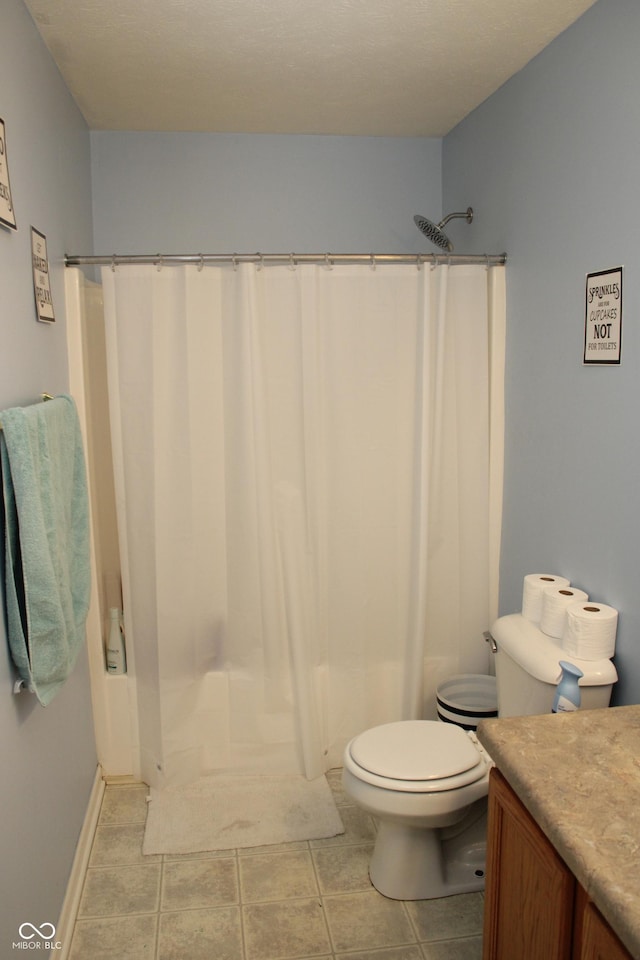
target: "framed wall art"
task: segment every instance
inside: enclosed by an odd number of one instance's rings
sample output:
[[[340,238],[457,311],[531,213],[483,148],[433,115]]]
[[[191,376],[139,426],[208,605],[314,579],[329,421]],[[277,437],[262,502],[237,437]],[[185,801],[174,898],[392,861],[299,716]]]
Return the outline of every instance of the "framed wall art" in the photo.
[[[4,120],[0,119],[0,223],[15,230],[17,227],[11,191],[7,155],[6,136]]]
[[[46,237],[32,226],[31,231],[32,266],[34,291],[37,319],[42,322],[55,322],[55,317],[51,293],[49,269],[47,252]]]

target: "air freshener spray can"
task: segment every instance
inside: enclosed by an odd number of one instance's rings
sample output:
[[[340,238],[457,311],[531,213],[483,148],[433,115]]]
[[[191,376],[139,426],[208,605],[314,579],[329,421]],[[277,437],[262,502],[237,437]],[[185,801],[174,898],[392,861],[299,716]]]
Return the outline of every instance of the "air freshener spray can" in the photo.
[[[560,680],[557,685],[552,710],[553,713],[566,712],[574,711],[580,708],[581,696],[579,686],[579,679],[584,676],[583,672],[573,664],[565,661],[558,661],[562,671]]]

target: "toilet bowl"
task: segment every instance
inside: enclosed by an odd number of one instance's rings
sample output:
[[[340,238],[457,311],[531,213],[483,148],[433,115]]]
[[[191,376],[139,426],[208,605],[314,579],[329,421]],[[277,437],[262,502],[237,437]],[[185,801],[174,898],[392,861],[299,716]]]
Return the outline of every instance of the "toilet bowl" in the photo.
[[[369,870],[371,882],[384,896],[402,900],[425,899],[480,890],[484,887],[484,861],[486,829],[486,800],[491,759],[473,734],[457,726],[434,721],[400,721],[371,728],[350,741],[345,750],[343,765],[343,785],[348,797],[378,820],[376,843]]]

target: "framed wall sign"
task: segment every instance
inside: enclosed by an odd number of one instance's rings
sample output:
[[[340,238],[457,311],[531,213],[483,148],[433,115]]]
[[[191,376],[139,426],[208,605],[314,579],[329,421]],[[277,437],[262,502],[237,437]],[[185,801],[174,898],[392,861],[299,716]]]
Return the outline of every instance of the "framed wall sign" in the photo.
[[[17,229],[16,221],[10,185],[7,155],[6,138],[4,121],[0,118],[0,223],[1,223],[13,229]]]
[[[46,237],[33,227],[31,227],[32,270],[37,319],[42,322],[54,322],[55,318],[50,286],[50,280],[46,241]]]
[[[619,365],[621,360],[622,302],[622,281],[623,267],[587,274],[586,285],[584,354],[583,364]]]

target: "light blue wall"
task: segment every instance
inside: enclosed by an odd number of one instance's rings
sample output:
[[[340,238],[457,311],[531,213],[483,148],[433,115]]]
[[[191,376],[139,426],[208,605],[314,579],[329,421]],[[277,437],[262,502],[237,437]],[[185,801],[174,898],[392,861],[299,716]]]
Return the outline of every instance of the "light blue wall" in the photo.
[[[422,138],[385,138],[214,134],[109,132],[91,132],[94,209],[94,236],[96,253],[299,252],[418,252],[426,246],[412,219],[416,212],[437,220],[441,210],[441,140]]]
[[[0,115],[5,122],[11,183],[19,231],[0,227],[0,409],[34,401],[44,392],[68,391],[62,260],[65,248],[92,248],[89,135],[21,0],[3,0],[0,35]],[[6,651],[4,618],[0,616],[0,861],[3,877],[0,904],[0,957],[13,956],[11,943],[18,940],[18,926],[23,922],[57,922],[96,767],[87,660],[84,654],[68,684],[46,710],[29,694],[12,695],[13,674]],[[46,235],[52,273],[53,298],[57,316],[55,326],[35,321],[30,252],[30,224]]]
[[[523,576],[530,572],[551,571],[566,575],[577,586],[620,611],[616,661],[621,678],[616,694],[617,702],[640,702],[640,283],[640,4],[635,0],[602,0],[446,137],[443,149],[445,207],[473,204],[477,217],[469,232],[473,251],[508,250],[507,422],[505,496],[501,574],[501,612],[511,612],[520,608]],[[624,264],[623,356],[620,368],[582,366],[586,273]]]

